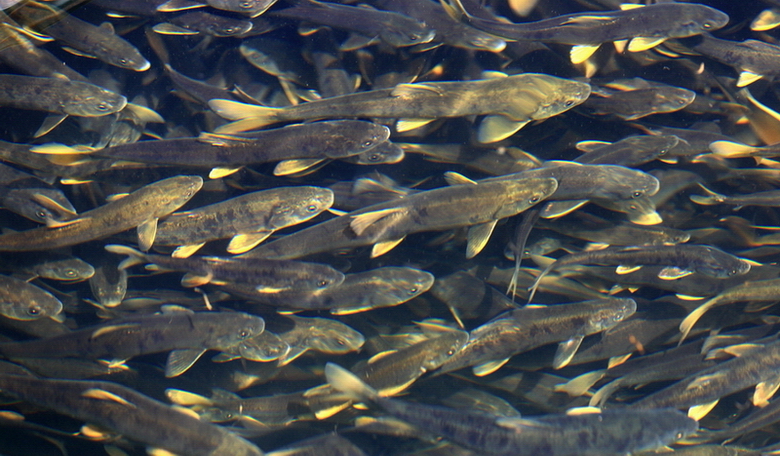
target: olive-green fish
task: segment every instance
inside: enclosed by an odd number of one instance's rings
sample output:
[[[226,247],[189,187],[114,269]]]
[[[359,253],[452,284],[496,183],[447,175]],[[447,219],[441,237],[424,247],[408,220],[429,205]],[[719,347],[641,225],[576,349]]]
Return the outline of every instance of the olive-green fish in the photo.
[[[11,276],[0,275],[0,315],[17,320],[33,320],[45,317],[57,317],[63,309],[62,303],[54,296],[48,292],[36,286]]]
[[[480,142],[494,142],[508,137],[533,120],[540,120],[560,114],[585,101],[590,93],[590,86],[584,83],[541,74],[526,73],[517,75],[472,81],[456,81],[404,84],[400,84],[393,88],[374,90],[303,103],[296,106],[277,108],[246,104],[220,99],[210,101],[209,105],[216,113],[225,118],[239,121],[219,128],[218,132],[232,132],[254,129],[273,123],[286,121],[349,117],[390,118],[400,119],[395,126],[398,132],[414,129],[443,117],[460,117],[472,115],[487,115],[480,126],[479,138]]]
[[[3,74],[0,78],[0,106],[50,112],[60,114],[88,117],[103,116],[117,112],[123,109],[127,102],[126,97],[87,82],[73,81],[61,78],[50,78]]]
[[[51,228],[43,227],[25,231],[0,235],[0,251],[39,251],[75,245],[118,233],[138,226],[139,246],[146,251],[152,245],[157,227],[158,218],[169,214],[183,205],[201,188],[203,181],[200,176],[176,176],[147,185],[121,198],[89,211],[82,213],[78,218],[68,221],[63,225]]]

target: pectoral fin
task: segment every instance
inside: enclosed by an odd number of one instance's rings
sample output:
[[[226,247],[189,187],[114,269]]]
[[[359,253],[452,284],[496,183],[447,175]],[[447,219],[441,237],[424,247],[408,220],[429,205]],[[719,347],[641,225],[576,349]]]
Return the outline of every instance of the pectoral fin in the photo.
[[[166,363],[165,374],[166,378],[175,377],[182,374],[188,370],[206,351],[205,349],[181,349],[179,350],[174,350],[170,352]]]
[[[673,267],[669,266],[662,269],[657,275],[659,279],[666,280],[674,280],[693,274],[693,271],[688,270],[677,267]]]
[[[358,236],[362,235],[368,227],[387,217],[400,215],[403,212],[405,212],[403,208],[399,207],[384,209],[351,216],[350,227]]]
[[[400,133],[416,129],[426,125],[432,122],[437,119],[429,118],[419,118],[413,119],[399,119],[396,123],[395,130]]]
[[[138,244],[140,250],[146,252],[152,247],[156,234],[157,230],[158,218],[153,218],[144,222],[137,227]]]
[[[481,364],[472,368],[472,371],[475,376],[486,376],[496,371],[508,362],[510,358],[505,358],[507,359],[496,360]]]
[[[247,252],[269,237],[274,232],[270,230],[263,231],[259,231],[254,233],[247,233],[239,234],[233,237],[227,247],[227,251],[232,254],[239,254]]]
[[[502,140],[514,134],[530,122],[530,120],[522,121],[516,121],[502,115],[491,115],[485,117],[479,125],[478,134],[478,141],[481,143],[490,143]]]
[[[477,255],[486,245],[498,221],[499,220],[493,220],[491,221],[471,226],[468,231],[467,238],[466,258],[470,259]]]
[[[599,48],[600,44],[595,45],[577,45],[572,48],[570,52],[570,59],[571,63],[575,64],[579,64],[584,62],[594,54]]]
[[[385,241],[377,243],[373,246],[371,254],[371,258],[375,258],[384,254],[390,251],[404,240],[405,236],[398,239]]]
[[[566,366],[569,363],[576,353],[584,338],[584,336],[576,336],[568,340],[560,343],[556,352],[552,365],[554,369],[559,369]]]
[[[201,248],[205,245],[205,242],[202,243],[189,245],[183,245],[178,247],[172,252],[171,256],[174,258],[187,258],[194,254]]]
[[[667,39],[664,37],[637,37],[632,39],[629,43],[628,48],[629,52],[638,52],[650,49],[664,42]]]

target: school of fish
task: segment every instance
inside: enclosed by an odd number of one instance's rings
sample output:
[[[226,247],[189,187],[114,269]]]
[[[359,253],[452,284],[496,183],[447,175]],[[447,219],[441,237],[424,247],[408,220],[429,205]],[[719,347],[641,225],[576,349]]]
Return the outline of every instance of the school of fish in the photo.
[[[780,214],[780,86],[780,0],[562,0],[2,0],[0,17],[0,455],[219,456],[481,456],[766,455],[780,453],[780,308]]]

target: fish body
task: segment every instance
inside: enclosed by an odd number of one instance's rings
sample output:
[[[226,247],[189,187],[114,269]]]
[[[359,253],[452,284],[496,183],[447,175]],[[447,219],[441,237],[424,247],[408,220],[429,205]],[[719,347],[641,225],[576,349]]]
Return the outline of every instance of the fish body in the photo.
[[[277,122],[328,118],[356,117],[414,119],[407,127],[400,123],[397,129],[407,130],[443,117],[459,117],[473,115],[494,115],[487,120],[497,123],[501,134],[481,134],[485,142],[492,142],[514,133],[530,121],[545,119],[561,113],[583,102],[590,95],[590,85],[583,83],[542,74],[525,73],[511,76],[463,82],[457,81],[405,84],[400,84],[393,88],[368,91],[304,103],[283,108],[272,108],[255,105],[248,105],[227,100],[210,100],[209,105],[216,113],[225,118],[240,121],[221,127],[217,131],[251,129]]]
[[[396,47],[403,47],[430,42],[435,37],[435,32],[424,23],[403,14],[391,11],[384,11],[365,6],[354,6],[308,0],[297,0],[292,7],[273,11],[272,16],[301,20],[334,28],[348,30],[370,38],[378,37],[386,43]]]
[[[739,42],[716,38],[709,34],[702,34],[701,36],[684,40],[683,43],[691,49],[713,59],[736,68],[740,71],[737,87],[744,87],[761,78],[772,78],[780,75],[777,66],[780,61],[780,46],[761,41],[751,39]]]
[[[18,170],[10,166],[0,163],[0,205],[11,211],[37,222],[45,224],[60,222],[76,216],[76,210],[61,190],[33,175]]]
[[[183,258],[177,258],[164,255],[146,254],[126,246],[116,245],[107,245],[106,250],[113,253],[128,255],[128,259],[119,265],[120,269],[126,268],[139,263],[151,263],[163,270],[180,271],[187,272],[181,283],[186,286],[196,286],[212,283],[220,284],[229,283],[237,283],[251,285],[258,293],[276,293],[284,291],[293,291],[298,292],[320,290],[327,287],[336,286],[344,281],[344,274],[324,264],[285,260],[272,260],[256,258],[243,258],[207,256]]]
[[[538,284],[544,276],[554,269],[563,266],[573,264],[593,264],[626,266],[663,265],[668,267],[661,271],[662,276],[671,279],[685,276],[695,272],[718,278],[725,278],[747,274],[751,268],[750,263],[711,246],[680,244],[681,245],[616,248],[609,248],[596,251],[574,253],[556,260],[545,268],[536,279],[531,289],[531,300]]]
[[[32,377],[2,374],[0,378],[0,390],[15,397],[62,414],[106,428],[132,440],[175,453],[196,456],[262,456],[263,452],[254,445],[228,430],[207,423],[124,386],[109,382],[40,379]]]
[[[630,299],[607,298],[576,303],[555,305],[544,307],[526,307],[508,311],[495,317],[490,321],[470,331],[468,344],[441,366],[441,373],[450,372],[464,367],[475,366],[474,374],[483,376],[493,372],[501,366],[512,356],[546,344],[563,341],[553,364],[560,368],[571,359],[585,336],[606,330],[632,315],[636,310],[636,303]]]
[[[244,287],[229,285],[224,287],[230,292],[264,304],[285,308],[314,310],[319,309],[329,309],[332,314],[351,314],[377,308],[394,306],[410,300],[427,291],[434,282],[434,276],[428,272],[408,267],[383,267],[375,269],[347,275],[340,285],[310,292],[286,292],[258,294]]]
[[[43,111],[67,115],[90,117],[103,116],[117,112],[124,108],[127,102],[125,97],[87,82],[73,81],[56,77],[50,78],[4,74],[0,76],[0,106]]]
[[[246,194],[217,203],[188,211],[173,213],[159,224],[154,245],[171,246],[195,246],[212,240],[233,237],[227,251],[233,253],[243,253],[256,245],[277,230],[309,220],[329,208],[333,203],[334,196],[332,191],[324,188],[307,186],[280,187]]]
[[[207,312],[171,311],[167,313],[129,317],[51,337],[21,342],[9,342],[0,344],[0,354],[8,358],[61,358],[65,357],[93,359],[109,358],[123,360],[144,354],[172,351],[166,369],[169,377],[183,373],[208,349],[227,350],[254,336],[262,333],[265,327],[263,318],[239,312]]]
[[[203,181],[200,176],[176,176],[153,183],[141,188],[122,198],[81,214],[79,218],[69,221],[65,225],[52,228],[43,227],[21,232],[0,235],[0,251],[39,251],[74,245],[118,233],[144,224],[156,226],[157,218],[169,214],[184,204],[201,188]]]
[[[111,24],[106,22],[99,26],[83,21],[56,8],[48,3],[32,2],[25,2],[13,11],[12,17],[22,24],[36,29],[42,33],[49,35],[76,50],[81,55],[97,58],[106,63],[122,68],[138,71],[144,71],[150,68],[150,62],[143,57],[135,46],[116,34]]]
[[[508,39],[522,41],[539,41],[589,47],[586,58],[575,59],[575,63],[581,63],[602,43],[614,41],[633,40],[629,45],[629,50],[644,50],[669,38],[686,37],[720,29],[728,23],[729,17],[723,12],[701,4],[681,3],[662,3],[618,11],[575,13],[527,23],[507,23],[475,17],[468,13],[459,0],[455,2],[465,15],[464,20],[469,24],[480,30]]]
[[[443,230],[461,226],[481,225],[486,228],[496,220],[516,214],[539,202],[555,191],[557,184],[553,178],[530,178],[449,186],[417,193],[401,199],[378,204],[335,218],[259,247],[244,255],[276,259],[294,258],[309,254],[343,248],[355,248],[363,245],[378,244],[380,252],[393,243],[397,244],[408,234],[422,231]],[[487,240],[482,232],[476,241],[483,245]]]

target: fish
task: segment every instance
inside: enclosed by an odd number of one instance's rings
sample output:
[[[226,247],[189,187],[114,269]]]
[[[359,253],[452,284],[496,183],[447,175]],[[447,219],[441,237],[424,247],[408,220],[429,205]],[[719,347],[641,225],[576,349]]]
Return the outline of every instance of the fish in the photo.
[[[744,283],[737,284],[724,290],[712,298],[706,301],[689,313],[680,323],[679,328],[681,333],[679,344],[683,342],[695,324],[701,317],[705,313],[712,308],[742,301],[759,302],[772,302],[780,285],[780,279],[768,279],[766,280],[758,280],[744,281]]]
[[[129,256],[119,265],[119,269],[126,269],[140,263],[151,263],[156,269],[188,272],[182,279],[182,285],[187,287],[200,286],[209,283],[221,284],[228,283],[247,284],[259,293],[277,293],[287,291],[303,292],[320,290],[338,285],[344,281],[344,274],[324,264],[285,260],[270,260],[266,259],[206,256],[183,258],[177,258],[164,255],[145,254],[128,246],[109,244],[104,247],[109,252]]]
[[[260,456],[265,454],[252,443],[225,429],[202,421],[182,411],[119,384],[111,382],[46,379],[17,375],[0,374],[0,390],[15,397],[73,418],[86,421],[120,434],[129,439],[175,453],[196,456]]]
[[[91,149],[88,153],[116,160],[124,160],[146,163],[213,167],[212,177],[224,177],[247,165],[283,160],[341,158],[368,152],[388,139],[390,132],[387,127],[364,121],[337,120],[294,125],[242,135],[201,134],[198,138],[183,138],[129,143],[97,150]],[[37,153],[50,153],[50,147],[35,147]]]
[[[243,255],[254,257],[285,259],[343,248],[351,248],[373,244],[372,256],[376,257],[392,249],[408,235],[415,232],[448,229],[460,226],[471,226],[466,254],[470,258],[480,252],[488,240],[497,220],[516,214],[540,202],[555,191],[558,182],[552,178],[530,178],[526,179],[507,179],[498,181],[455,185],[416,193],[405,198],[374,205],[361,209],[294,233],[284,238],[259,246]]]
[[[164,12],[169,12],[202,7],[209,6],[219,10],[240,13],[247,15],[254,18],[262,14],[275,4],[277,0],[208,0],[201,2],[194,0],[169,0],[157,6],[157,11]]]
[[[329,354],[342,354],[359,350],[366,340],[362,334],[345,324],[333,319],[312,317],[301,317],[293,315],[286,315],[287,319],[292,321],[293,327],[286,331],[279,331],[279,337],[291,347],[287,353],[280,357],[277,362],[280,367],[290,363],[308,351],[311,350]]]
[[[46,317],[53,318],[58,318],[63,309],[62,302],[50,293],[30,283],[10,276],[0,275],[0,315],[16,320],[34,320]]]
[[[705,193],[705,195],[690,195],[689,198],[694,202],[698,204],[705,205],[726,204],[736,206],[734,210],[747,206],[763,206],[776,207],[780,201],[780,191],[776,190],[765,191],[742,195],[737,195],[729,196],[717,193],[707,188],[699,182],[699,186]]]
[[[64,115],[83,116],[87,117],[108,115],[119,111],[125,107],[127,102],[125,97],[87,82],[73,81],[55,77],[50,78],[2,74],[0,78],[0,106],[43,111]]]
[[[3,263],[2,268],[6,270],[15,271],[18,276],[24,275],[31,280],[38,277],[65,282],[75,283],[90,279],[95,273],[95,267],[75,256],[48,252],[43,254],[38,254],[34,256],[22,255],[12,257],[7,255],[1,257]]]
[[[135,227],[139,228],[139,245],[146,250],[152,245],[159,217],[169,214],[184,204],[201,188],[203,181],[200,176],[176,176],[152,183],[139,189],[120,199],[83,213],[77,218],[68,221],[63,225],[52,227],[43,227],[25,231],[0,235],[0,251],[38,251],[70,246],[105,237]]]
[[[729,21],[728,15],[716,9],[700,4],[667,2],[644,6],[633,5],[622,11],[586,12],[559,16],[534,22],[520,23],[507,23],[476,17],[467,11],[460,0],[451,0],[444,3],[451,14],[478,29],[506,39],[538,41],[572,45],[571,60],[575,64],[585,62],[604,42],[620,42],[627,41],[627,49],[631,52],[638,52],[652,48],[670,38],[680,38],[717,30],[724,27]]]
[[[625,120],[636,120],[654,114],[675,112],[685,108],[695,100],[696,92],[686,89],[657,83],[647,84],[645,80],[644,83],[637,86],[622,86],[617,90],[594,89],[590,98],[582,106],[593,110],[595,115],[613,115]]]
[[[257,293],[244,287],[240,287],[235,284],[228,284],[221,287],[232,293],[268,305],[289,309],[326,310],[335,315],[347,315],[384,307],[395,306],[408,301],[427,291],[434,284],[434,276],[429,272],[413,268],[388,266],[346,275],[344,281],[339,285],[311,292],[301,292]]]
[[[174,257],[185,258],[194,253],[207,242],[218,239],[231,238],[226,251],[232,254],[240,254],[252,249],[277,230],[310,220],[331,207],[335,197],[331,190],[319,187],[305,186],[295,187],[279,187],[246,194],[214,204],[187,211],[175,212],[159,223],[154,245],[159,246],[177,246],[173,253]]]
[[[571,254],[551,262],[539,275],[530,289],[529,302],[532,298],[540,280],[554,269],[569,264],[613,264],[618,265],[618,272],[626,273],[645,265],[662,265],[667,266],[659,272],[659,277],[673,280],[696,272],[717,278],[725,278],[744,275],[751,270],[751,263],[711,246],[682,244],[678,245],[614,248],[608,248],[596,251]]]
[[[0,163],[0,204],[5,208],[36,222],[48,225],[58,223],[73,218],[77,215],[76,210],[62,191],[34,175],[26,173],[10,166]]]
[[[342,29],[364,36],[366,44],[374,44],[377,37],[382,41],[394,47],[402,47],[428,43],[434,38],[436,32],[423,22],[397,12],[378,10],[369,6],[354,6],[308,0],[295,0],[289,8],[271,11],[270,16],[294,19],[338,29]],[[346,46],[342,45],[342,49],[357,49],[354,45]]]
[[[479,140],[484,143],[498,141],[513,134],[533,120],[541,120],[560,114],[585,101],[591,93],[588,84],[541,74],[526,73],[467,82],[452,81],[425,83],[401,84],[389,89],[381,89],[319,100],[283,108],[276,108],[240,103],[230,100],[210,100],[209,105],[214,112],[227,119],[239,121],[219,128],[216,132],[227,133],[257,128],[277,122],[353,116],[364,117],[397,118],[396,131],[402,132],[416,128],[443,117],[458,117],[483,114],[488,116],[480,126]]]
[[[740,71],[735,87],[745,87],[763,78],[772,79],[780,74],[776,69],[780,56],[780,46],[762,41],[750,39],[738,42],[716,38],[706,33],[696,37],[682,40],[681,43],[692,50],[720,62],[731,66]]]
[[[582,141],[576,144],[577,149],[585,153],[572,161],[587,164],[612,164],[630,167],[635,167],[656,159],[662,159],[679,143],[680,139],[673,135],[639,135],[625,137],[619,141],[612,143],[600,141]]]
[[[537,307],[529,306],[508,311],[497,316],[469,333],[469,341],[462,349],[441,366],[438,373],[445,373],[472,366],[475,375],[484,376],[493,373],[507,362],[511,356],[549,343],[560,342],[559,347],[552,364],[555,369],[564,367],[573,357],[585,336],[607,330],[636,312],[636,301],[625,298],[607,298],[576,303]]]
[[[332,387],[359,400],[375,404],[386,413],[453,442],[484,454],[503,455],[620,455],[630,452],[660,447],[681,439],[697,430],[699,423],[672,409],[617,410],[605,410],[600,413],[589,413],[565,415],[551,414],[533,418],[503,417],[478,412],[453,410],[445,407],[408,402],[379,396],[377,392],[350,372],[332,363],[327,363],[325,369],[326,378]]]
[[[151,63],[143,57],[135,46],[116,34],[110,22],[105,22],[98,27],[90,23],[77,18],[62,11],[49,3],[33,2],[25,2],[14,9],[10,16],[24,26],[29,26],[58,40],[69,47],[69,51],[81,56],[97,58],[106,63],[122,68],[137,71],[146,71],[151,67]]]
[[[226,350],[254,336],[262,333],[265,327],[264,320],[260,317],[239,312],[196,312],[168,307],[165,313],[128,317],[50,337],[28,341],[0,343],[0,355],[7,358],[61,358],[66,357],[92,359],[108,358],[123,361],[132,357],[151,353],[170,352],[166,365],[166,377],[172,377],[180,375],[190,368],[208,349]]]

